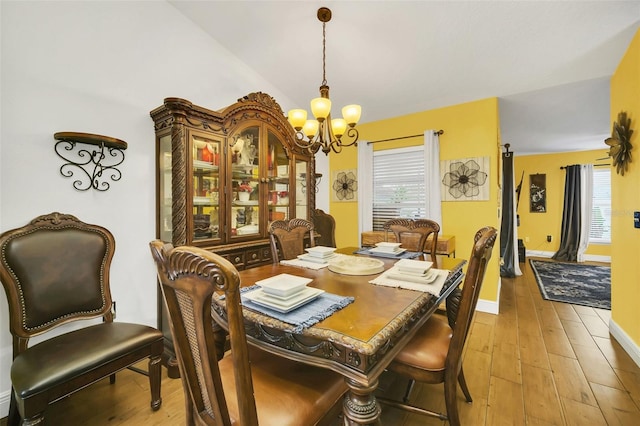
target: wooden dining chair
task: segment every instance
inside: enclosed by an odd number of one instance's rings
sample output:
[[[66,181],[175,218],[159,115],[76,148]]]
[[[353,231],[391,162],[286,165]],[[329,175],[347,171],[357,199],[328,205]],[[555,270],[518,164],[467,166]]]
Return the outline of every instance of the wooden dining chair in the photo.
[[[186,406],[186,424],[227,425],[302,425],[333,424],[338,418],[347,386],[342,376],[329,370],[314,367],[266,352],[248,345],[245,330],[240,295],[240,279],[237,269],[224,258],[203,249],[185,246],[175,248],[156,239],[149,244],[156,264],[164,301],[167,308],[183,386]],[[216,351],[212,316],[212,296],[215,292],[224,292],[226,308],[227,326],[232,349],[224,357]]]
[[[411,251],[423,253],[429,253],[432,262],[436,263],[436,256],[437,240],[440,227],[438,223],[429,219],[417,219],[395,218],[387,221],[383,226],[383,230],[393,232],[397,242],[401,243],[401,247]],[[432,236],[429,244],[427,247],[427,241],[430,235]]]
[[[299,255],[305,253],[305,237],[309,233],[309,247],[315,247],[315,228],[313,223],[307,220],[298,218],[287,220],[277,220],[270,223],[268,229],[273,259],[276,264],[281,260],[295,259]]]
[[[110,267],[115,249],[115,242],[111,233],[103,227],[82,222],[72,215],[53,213],[36,218],[23,227],[7,231],[0,235],[0,277],[6,293],[9,307],[9,327],[13,340],[13,360],[10,372],[12,388],[8,421],[9,426],[17,425],[23,418],[23,424],[34,425],[44,423],[44,414],[48,405],[106,377],[115,383],[115,373],[148,358],[148,372],[151,394],[151,409],[156,410],[161,406],[161,357],[164,348],[162,332],[146,325],[115,322],[110,289]],[[77,325],[89,319],[101,319],[102,322],[60,334],[59,327],[72,322]],[[36,336],[50,337],[29,346],[30,339]],[[50,336],[57,327],[59,332],[55,337]]]
[[[313,221],[315,229],[320,236],[316,235],[316,244],[328,247],[336,247],[335,233],[336,223],[334,217],[326,213],[321,209],[315,209],[314,212]]]
[[[494,227],[486,227],[479,230],[474,237],[474,243],[461,292],[453,292],[451,300],[447,300],[447,310],[448,318],[440,315],[433,315],[394,359],[387,369],[410,379],[403,403],[383,397],[378,398],[380,402],[415,413],[438,417],[442,420],[448,420],[451,426],[460,426],[457,404],[457,387],[459,383],[467,402],[473,402],[465,380],[462,364],[464,347],[475,309],[488,262],[491,256],[497,233]],[[432,383],[444,383],[446,415],[408,404],[409,396],[415,382]]]

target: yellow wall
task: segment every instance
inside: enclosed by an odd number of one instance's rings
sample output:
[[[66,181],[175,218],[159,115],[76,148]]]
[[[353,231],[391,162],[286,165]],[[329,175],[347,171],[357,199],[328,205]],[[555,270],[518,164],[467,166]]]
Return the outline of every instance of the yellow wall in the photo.
[[[633,160],[624,176],[612,173],[612,264],[612,319],[636,344],[640,346],[640,229],[633,229],[633,211],[640,211],[640,156],[638,147],[640,143],[640,74],[640,31],[638,31],[618,67],[611,80],[611,122],[617,121],[618,112],[626,111],[632,121],[631,128],[635,131],[631,139]]]
[[[491,164],[489,173],[490,199],[486,201],[464,202],[442,202],[442,228],[445,234],[456,236],[456,253],[458,257],[468,258],[475,233],[480,227],[489,225],[499,229],[498,206],[498,179],[497,168],[499,152],[498,129],[498,104],[497,97],[483,100],[437,109],[359,125],[360,140],[377,140],[419,134],[429,129],[444,130],[444,134],[440,136],[440,156],[441,160],[489,156]],[[357,203],[331,202],[329,211],[337,219],[336,240],[338,246],[359,246]],[[480,296],[483,300],[498,301],[499,257],[498,242],[494,251],[492,260],[487,272],[484,285]],[[353,148],[346,148],[339,154],[330,154],[330,171],[357,168],[357,150]],[[377,143],[373,146],[376,150],[407,146],[422,145],[423,137],[398,141]]]
[[[602,150],[519,156],[516,154],[514,162],[516,185],[518,185],[524,171],[524,176],[518,209],[521,224],[518,228],[518,237],[523,239],[527,250],[535,251],[556,252],[559,248],[563,209],[565,171],[560,169],[561,166],[576,164],[610,164],[610,160],[596,161],[598,159],[607,157],[608,149],[602,140]],[[546,174],[547,202],[547,213],[530,213],[530,177],[534,174]],[[590,244],[587,249],[586,254],[610,256],[610,245],[598,244]],[[546,240],[547,235],[552,235],[552,243]]]

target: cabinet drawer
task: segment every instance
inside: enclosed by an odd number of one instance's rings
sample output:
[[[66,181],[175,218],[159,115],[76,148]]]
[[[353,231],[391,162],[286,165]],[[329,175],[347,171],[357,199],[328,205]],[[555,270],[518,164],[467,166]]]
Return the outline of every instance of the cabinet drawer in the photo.
[[[237,252],[232,252],[224,254],[223,256],[228,260],[238,269],[244,269],[245,265],[245,252],[243,251],[235,251]]]
[[[256,264],[257,264],[261,263],[262,259],[262,250],[263,249],[260,248],[256,249],[248,249],[246,252],[246,261],[247,267],[250,267]]]

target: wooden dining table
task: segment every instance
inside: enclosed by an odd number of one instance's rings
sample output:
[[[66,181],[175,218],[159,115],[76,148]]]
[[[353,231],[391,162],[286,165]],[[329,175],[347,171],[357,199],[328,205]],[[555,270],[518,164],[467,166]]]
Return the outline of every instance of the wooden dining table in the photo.
[[[353,297],[355,301],[323,320],[299,332],[294,332],[294,326],[270,316],[247,308],[243,309],[247,339],[249,343],[270,352],[290,359],[331,370],[343,375],[349,389],[343,402],[343,411],[346,424],[378,424],[381,410],[374,395],[380,376],[397,354],[447,297],[453,293],[462,281],[465,260],[439,256],[435,267],[450,271],[439,296],[434,296],[426,292],[377,285],[368,283],[378,275],[346,275],[333,272],[326,267],[317,270],[279,264],[272,264],[239,271],[242,287],[253,286],[257,281],[284,273],[314,279],[308,286],[315,287],[336,295]],[[212,316],[219,325],[216,340],[222,347],[225,338],[226,318],[223,299],[214,296]],[[376,258],[384,262],[385,270],[395,265],[396,259]],[[336,251],[345,254],[353,254],[358,248],[350,247]]]

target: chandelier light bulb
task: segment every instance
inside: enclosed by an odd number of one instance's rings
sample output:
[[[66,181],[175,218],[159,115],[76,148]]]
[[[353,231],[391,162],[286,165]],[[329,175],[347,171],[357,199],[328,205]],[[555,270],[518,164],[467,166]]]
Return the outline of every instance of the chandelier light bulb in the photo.
[[[358,122],[361,116],[361,106],[353,104],[354,105],[348,105],[342,108],[342,115],[346,122],[349,126],[354,127]]]
[[[288,120],[292,126],[297,131],[301,130],[307,120],[307,111],[302,109],[293,109],[288,112]]]
[[[302,130],[303,132],[309,139],[313,138],[316,134],[319,128],[319,122],[316,120],[307,120],[304,124]]]
[[[314,116],[317,120],[321,122],[329,116],[331,108],[331,102],[329,98],[318,97],[320,98],[315,98],[311,100],[311,109]]]
[[[345,132],[347,127],[347,123],[344,119],[340,118],[336,118],[338,119],[332,119],[331,121],[331,125],[333,132],[336,138],[340,139],[340,138],[344,133]]]

